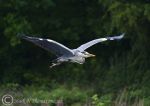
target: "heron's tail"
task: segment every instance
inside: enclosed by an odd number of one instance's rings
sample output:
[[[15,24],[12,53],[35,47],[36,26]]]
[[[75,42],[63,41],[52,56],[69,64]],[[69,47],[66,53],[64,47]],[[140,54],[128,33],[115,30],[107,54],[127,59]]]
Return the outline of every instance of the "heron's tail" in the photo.
[[[33,37],[28,37],[30,36],[23,33],[18,33],[17,36],[22,39],[29,40],[30,42],[31,38],[35,38]]]

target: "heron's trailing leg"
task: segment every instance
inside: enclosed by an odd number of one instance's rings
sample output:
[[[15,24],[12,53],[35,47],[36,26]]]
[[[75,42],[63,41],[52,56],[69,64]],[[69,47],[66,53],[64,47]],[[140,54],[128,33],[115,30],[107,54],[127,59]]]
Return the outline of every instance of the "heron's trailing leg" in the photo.
[[[51,66],[50,64],[50,68],[54,68],[53,67],[61,64],[63,62],[59,62],[58,59],[54,59],[56,60],[53,60]]]
[[[54,68],[53,67],[61,64],[62,63],[52,63],[50,66],[50,68]]]

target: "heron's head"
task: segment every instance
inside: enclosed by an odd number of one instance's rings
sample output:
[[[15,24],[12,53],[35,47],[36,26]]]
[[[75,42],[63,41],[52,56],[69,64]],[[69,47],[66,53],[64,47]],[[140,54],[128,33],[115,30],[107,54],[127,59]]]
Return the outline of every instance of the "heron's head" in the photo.
[[[95,57],[95,55],[93,54],[87,53],[89,52],[83,51],[85,52],[81,52],[83,53],[85,58],[91,57]]]

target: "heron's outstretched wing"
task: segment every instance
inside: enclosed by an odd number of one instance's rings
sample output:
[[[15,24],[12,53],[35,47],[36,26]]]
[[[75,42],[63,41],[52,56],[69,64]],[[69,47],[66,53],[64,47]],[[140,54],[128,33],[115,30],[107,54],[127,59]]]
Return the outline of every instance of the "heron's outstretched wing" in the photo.
[[[73,52],[67,47],[53,40],[40,38],[26,36],[23,34],[18,35],[23,39],[24,39],[33,43],[36,44],[36,45],[41,47],[45,49],[46,50],[47,50],[53,53],[57,56],[61,56],[64,55],[69,56],[73,55]]]
[[[81,53],[82,52],[88,48],[98,43],[109,40],[118,40],[123,38],[124,37],[124,33],[119,36],[109,37],[96,39],[86,43],[77,48],[77,51],[78,49]]]

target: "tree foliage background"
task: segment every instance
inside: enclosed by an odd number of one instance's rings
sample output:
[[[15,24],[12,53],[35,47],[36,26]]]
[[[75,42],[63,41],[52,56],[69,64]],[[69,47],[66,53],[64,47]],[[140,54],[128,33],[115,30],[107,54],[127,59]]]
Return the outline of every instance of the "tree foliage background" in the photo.
[[[41,0],[0,0],[0,79],[1,86],[10,83],[16,83],[20,86],[32,85],[52,87],[58,84],[59,85],[75,86],[94,89],[94,91],[100,94],[106,94],[112,92],[117,92],[117,91],[125,88],[132,89],[142,89],[142,95],[146,96],[150,95],[149,88],[150,90],[150,18],[150,0]],[[122,33],[126,33],[125,38],[119,41],[110,41],[98,44],[87,50],[96,54],[96,58],[88,59],[84,65],[72,64],[64,64],[53,69],[49,69],[49,64],[51,60],[55,58],[53,54],[49,53],[38,47],[28,42],[21,40],[17,37],[17,33],[21,33],[30,34],[37,37],[48,38],[55,40],[71,48],[75,48],[84,43],[96,38],[111,36]]]

